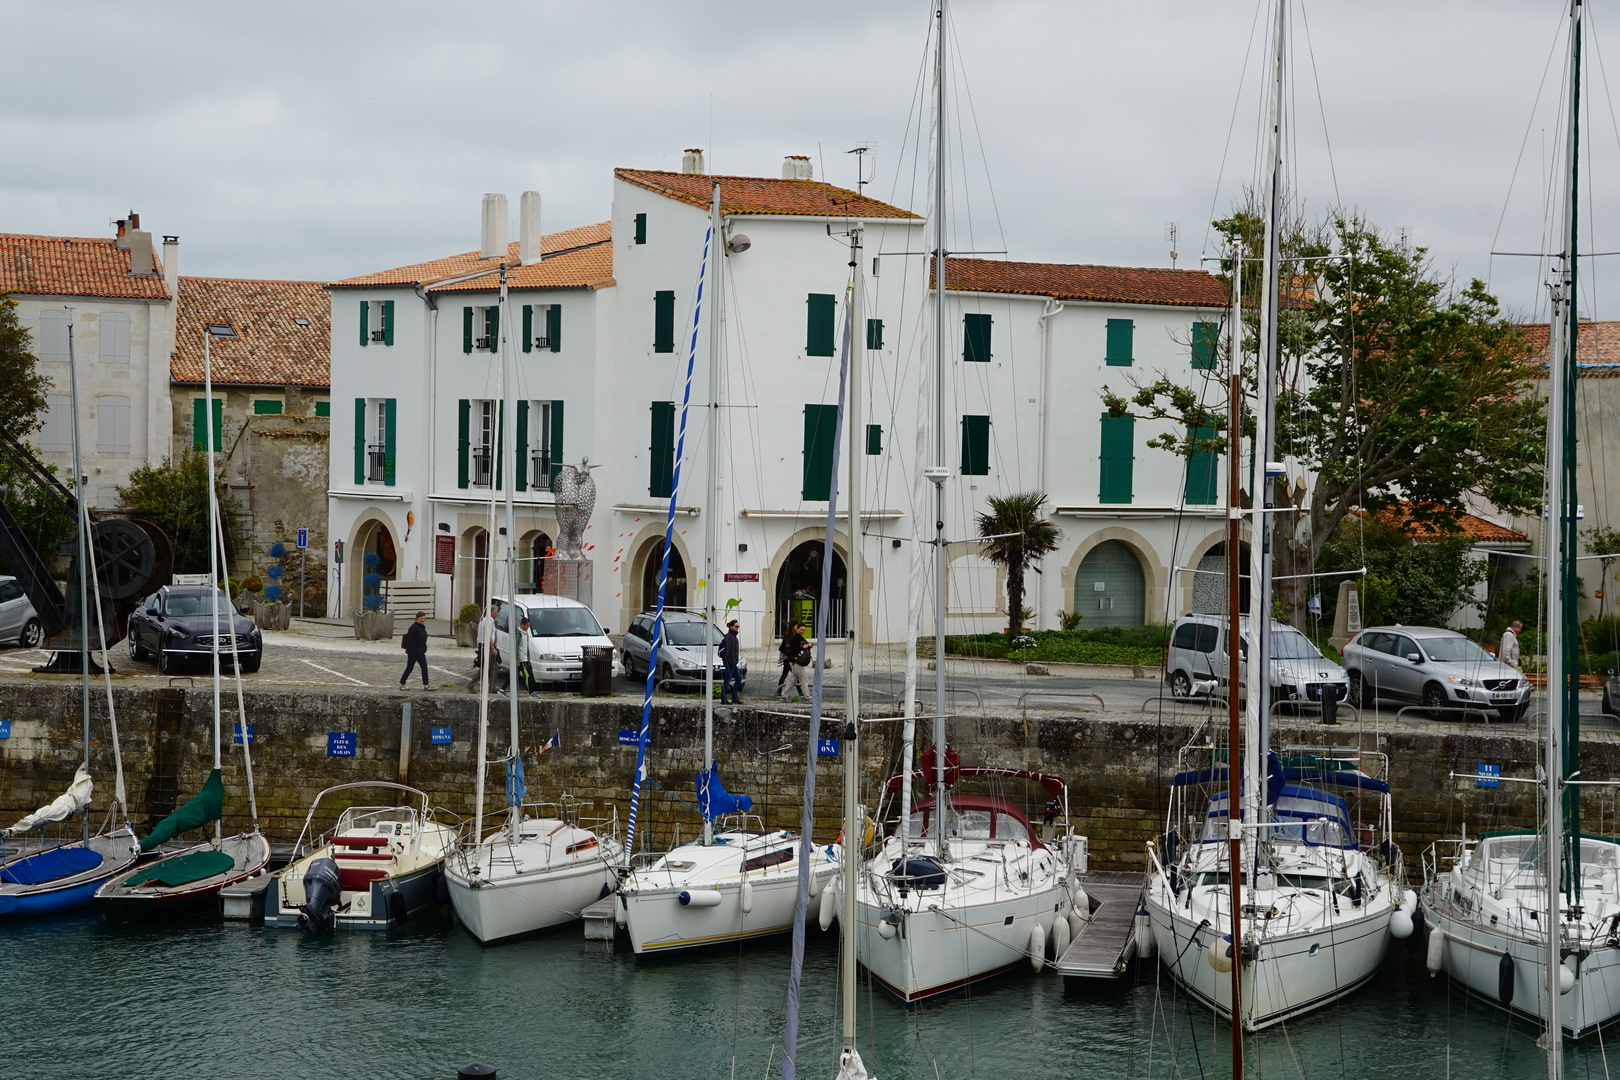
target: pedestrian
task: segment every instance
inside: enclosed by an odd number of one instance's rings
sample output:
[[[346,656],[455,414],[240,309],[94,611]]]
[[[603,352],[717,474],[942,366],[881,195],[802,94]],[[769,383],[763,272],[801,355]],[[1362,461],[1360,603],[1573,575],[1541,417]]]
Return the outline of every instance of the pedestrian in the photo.
[[[727,624],[727,632],[722,639],[719,649],[720,659],[723,666],[723,677],[721,699],[722,704],[728,703],[741,704],[742,680],[739,667],[740,652],[739,623],[738,619],[730,619]]]
[[[427,634],[425,622],[427,616],[425,611],[418,611],[412,624],[403,635],[401,647],[407,654],[408,663],[400,682],[400,689],[404,690],[414,668],[420,664],[423,690],[429,689],[427,657]]]
[[[520,619],[518,635],[513,644],[517,685],[523,689],[528,690],[532,697],[539,697],[532,673],[531,661],[530,620],[525,616]]]
[[[1502,634],[1499,647],[1498,657],[1501,662],[1516,669],[1521,669],[1521,658],[1518,637],[1523,628],[1522,620],[1514,620]]]
[[[801,697],[809,697],[810,693],[805,671],[814,657],[803,632],[803,623],[795,622],[790,627],[780,649],[785,664],[784,681],[778,693],[778,697],[785,697],[796,688]]]

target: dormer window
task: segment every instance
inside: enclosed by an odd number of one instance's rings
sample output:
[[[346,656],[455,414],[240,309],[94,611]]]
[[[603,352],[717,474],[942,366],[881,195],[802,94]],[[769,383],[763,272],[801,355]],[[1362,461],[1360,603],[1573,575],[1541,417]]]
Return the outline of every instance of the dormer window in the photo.
[[[209,323],[205,325],[207,333],[212,337],[230,339],[237,336],[232,326],[225,323]]]

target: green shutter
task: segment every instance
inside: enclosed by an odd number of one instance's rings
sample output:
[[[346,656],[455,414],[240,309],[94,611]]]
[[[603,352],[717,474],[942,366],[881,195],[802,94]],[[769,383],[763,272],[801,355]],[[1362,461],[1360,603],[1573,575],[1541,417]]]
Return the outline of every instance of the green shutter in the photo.
[[[1121,319],[1108,319],[1106,326],[1106,364],[1110,366],[1131,366],[1133,359],[1133,321]]]
[[[212,402],[214,452],[219,453],[223,451],[223,399],[215,398]]]
[[[881,319],[868,319],[866,331],[866,349],[871,350],[881,350],[883,346],[883,323]]]
[[[470,306],[464,306],[463,311],[463,352],[470,354],[473,350],[473,337],[474,309]]]
[[[395,486],[395,479],[397,398],[388,398],[385,403],[384,458],[384,486]]]
[[[394,323],[395,301],[387,300],[382,303],[382,314],[385,346],[392,346],[394,342]]]
[[[551,403],[551,438],[550,455],[551,461],[550,480],[553,486],[562,467],[564,440],[564,401],[554,399]]]
[[[528,445],[529,400],[517,401],[515,464],[515,474],[514,491],[527,491],[529,466],[528,455]]]
[[[866,451],[867,455],[877,456],[882,454],[882,426],[875,424],[868,424],[866,432]]]
[[[359,344],[363,347],[369,345],[369,301],[361,300],[359,307]]]
[[[493,490],[501,490],[503,486],[504,466],[504,425],[506,417],[500,402],[496,402],[495,417],[496,436]]]
[[[673,488],[674,456],[674,404],[669,402],[653,402],[651,406],[651,427],[649,495],[655,498],[670,498]]]
[[[1129,504],[1132,500],[1132,484],[1134,436],[1134,417],[1126,416],[1114,418],[1105,413],[1101,419],[1100,482],[1099,499],[1100,503]]]
[[[1207,450],[1201,450],[1188,458],[1186,463],[1185,502],[1189,505],[1214,505],[1217,501],[1219,455]],[[1189,437],[1196,443],[1213,439],[1216,433],[1212,427],[1198,427],[1189,429]]]
[[[522,352],[527,353],[532,352],[533,338],[532,320],[533,310],[531,305],[522,305]]]
[[[1216,367],[1216,344],[1218,332],[1218,324],[1206,322],[1195,322],[1193,326],[1191,342],[1191,365],[1193,369],[1211,370]]]
[[[655,335],[654,350],[658,353],[674,353],[674,291],[666,291],[655,292]]]
[[[561,344],[561,304],[551,304],[547,310],[547,322],[550,352],[560,352]]]
[[[194,403],[193,430],[193,449],[199,451],[205,449],[206,427],[206,419],[204,411],[204,398],[195,398]]]
[[[499,348],[499,307],[493,305],[485,308],[485,332],[489,340],[489,352],[497,352]]]
[[[354,477],[356,485],[365,483],[367,473],[366,462],[365,432],[367,415],[365,398],[355,398],[354,403]]]
[[[988,314],[964,314],[963,358],[964,362],[989,362],[991,358],[992,330],[992,316]]]
[[[830,294],[812,294],[807,296],[807,320],[806,355],[829,357],[835,355],[835,317],[836,297]]]
[[[254,400],[253,405],[253,414],[258,415],[280,415],[283,411],[283,402],[278,400]]]
[[[470,422],[470,407],[471,403],[469,399],[459,399],[458,404],[458,463],[457,476],[458,488],[466,490],[469,486]]]
[[[962,475],[989,475],[989,439],[990,417],[982,415],[963,415],[962,423],[961,471]]]
[[[830,498],[834,448],[838,418],[837,405],[810,404],[804,407],[804,430],[802,496],[804,500],[824,501]]]
[[[320,417],[329,418],[331,414],[330,407],[330,401],[315,402],[315,416]]]
[[[638,245],[642,245],[646,243],[646,233],[647,215],[644,213],[637,213],[634,219],[634,243]]]

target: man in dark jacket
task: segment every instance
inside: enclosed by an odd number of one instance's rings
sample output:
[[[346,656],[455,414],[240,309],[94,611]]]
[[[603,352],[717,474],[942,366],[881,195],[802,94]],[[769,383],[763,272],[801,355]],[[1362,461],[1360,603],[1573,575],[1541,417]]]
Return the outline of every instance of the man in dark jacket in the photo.
[[[426,613],[420,610],[402,638],[402,649],[407,652],[408,663],[400,683],[400,689],[404,690],[413,669],[420,664],[423,687],[424,691],[429,689],[427,659],[427,633],[425,625]]]
[[[790,626],[779,648],[783,664],[783,674],[778,686],[777,697],[784,697],[796,688],[801,697],[808,697],[810,693],[804,672],[811,659],[808,643],[804,633],[805,628],[802,623],[795,621]]]
[[[719,647],[720,657],[724,669],[722,686],[721,703],[740,704],[742,683],[739,667],[740,653],[739,620],[733,619],[727,622],[727,631]]]

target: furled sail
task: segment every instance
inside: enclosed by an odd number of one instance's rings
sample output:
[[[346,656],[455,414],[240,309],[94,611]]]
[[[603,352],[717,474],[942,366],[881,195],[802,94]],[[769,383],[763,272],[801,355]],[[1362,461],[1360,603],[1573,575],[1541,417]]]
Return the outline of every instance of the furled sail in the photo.
[[[201,826],[209,821],[219,819],[222,814],[224,791],[220,770],[216,768],[212,770],[201,791],[181,807],[158,823],[149,835],[140,842],[140,849],[147,852],[178,834]]]
[[[64,793],[47,805],[26,816],[12,826],[3,831],[8,835],[19,835],[40,827],[47,823],[60,822],[88,807],[93,794],[93,783],[86,767],[81,764],[72,782]]]

